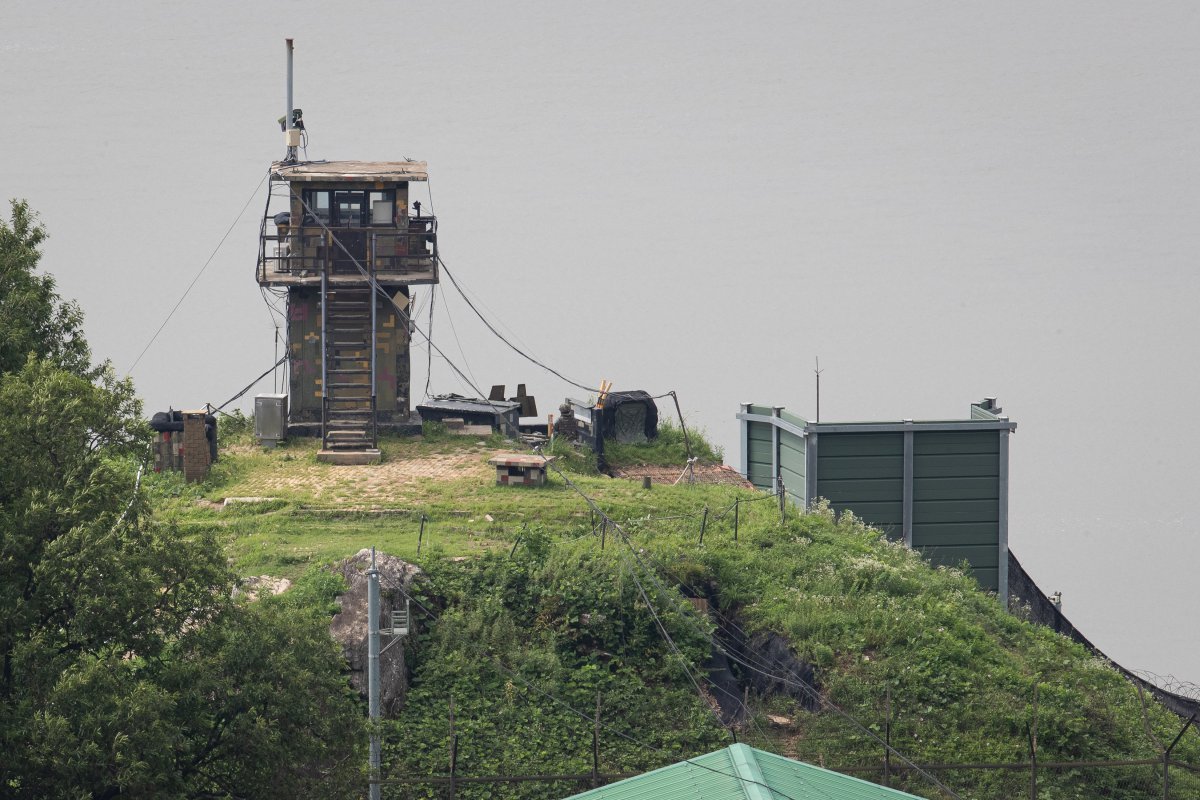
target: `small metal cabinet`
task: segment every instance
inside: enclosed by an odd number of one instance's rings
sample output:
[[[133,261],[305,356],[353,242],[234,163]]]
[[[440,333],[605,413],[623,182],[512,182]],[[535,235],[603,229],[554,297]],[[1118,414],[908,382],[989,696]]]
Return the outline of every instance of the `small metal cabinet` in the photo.
[[[255,424],[255,435],[265,446],[274,446],[277,442],[286,438],[288,414],[288,394],[261,394],[255,396],[254,416]]]

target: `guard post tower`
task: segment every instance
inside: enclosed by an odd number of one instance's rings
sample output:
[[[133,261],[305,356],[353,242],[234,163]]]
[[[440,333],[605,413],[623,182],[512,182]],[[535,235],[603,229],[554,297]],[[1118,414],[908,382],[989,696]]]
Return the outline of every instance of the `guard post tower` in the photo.
[[[271,166],[269,197],[260,232],[257,278],[260,285],[286,297],[287,351],[289,382],[288,431],[295,434],[319,434],[323,440],[319,458],[338,463],[370,463],[379,459],[378,438],[379,428],[398,427],[410,422],[409,303],[414,285],[438,283],[437,220],[421,211],[421,202],[409,202],[410,183],[428,181],[426,162],[299,161],[298,156],[304,130],[301,110],[294,107],[292,91],[293,41],[287,38],[287,107],[282,120],[286,150],[284,158]]]
[[[282,198],[287,208],[274,214],[269,206],[262,225],[257,277],[260,285],[286,290],[288,331],[287,341],[290,384],[289,431],[322,435],[322,458],[343,463],[363,463],[378,459],[377,438],[379,429],[408,423],[411,406],[408,308],[412,285],[438,282],[436,218],[421,214],[419,201],[409,211],[409,183],[428,180],[425,162],[328,162],[287,164],[280,161],[271,167],[272,199]]]
[[[267,209],[261,228],[257,278],[261,286],[286,290],[288,331],[287,340],[290,383],[289,432],[321,434],[323,459],[340,463],[367,463],[378,459],[378,430],[407,423],[411,411],[408,304],[412,285],[438,283],[437,219],[421,212],[419,202],[409,205],[409,184],[428,180],[426,162],[275,162],[271,169],[272,202],[283,201],[286,210]]]

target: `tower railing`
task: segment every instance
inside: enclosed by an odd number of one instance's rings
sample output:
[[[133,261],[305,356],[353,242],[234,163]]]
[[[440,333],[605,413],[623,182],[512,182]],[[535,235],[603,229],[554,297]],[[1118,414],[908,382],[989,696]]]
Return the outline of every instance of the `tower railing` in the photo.
[[[379,280],[400,280],[409,277],[423,281],[438,280],[437,217],[404,217],[402,225],[381,227],[323,227],[317,224],[298,227],[276,226],[271,217],[265,217],[260,228],[260,248],[257,269],[258,282],[266,283],[274,279],[317,277],[322,274],[339,277],[361,275],[355,260],[364,266],[372,264]]]

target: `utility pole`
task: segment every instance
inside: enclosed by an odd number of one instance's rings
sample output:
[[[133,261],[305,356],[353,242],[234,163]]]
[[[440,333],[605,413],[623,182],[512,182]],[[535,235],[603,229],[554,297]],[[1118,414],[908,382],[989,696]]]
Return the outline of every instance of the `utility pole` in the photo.
[[[381,746],[379,729],[380,707],[380,679],[379,668],[380,646],[379,610],[380,602],[379,575],[375,560],[375,548],[372,547],[370,568],[367,572],[368,584],[368,665],[370,737],[369,772],[370,783],[369,794],[370,800],[380,800],[380,786]]]
[[[366,574],[368,579],[368,687],[370,734],[369,767],[369,800],[380,800],[381,758],[381,741],[379,725],[381,713],[381,692],[380,657],[382,653],[407,637],[411,629],[410,603],[407,594],[402,608],[393,607],[389,626],[385,631],[380,629],[380,587],[375,548],[371,549],[371,566]],[[380,642],[381,633],[391,637],[391,641],[381,649]]]

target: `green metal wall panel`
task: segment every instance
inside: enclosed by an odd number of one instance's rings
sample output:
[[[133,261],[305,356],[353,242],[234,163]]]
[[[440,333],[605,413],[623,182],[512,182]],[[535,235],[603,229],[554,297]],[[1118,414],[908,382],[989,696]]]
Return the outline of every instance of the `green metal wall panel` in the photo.
[[[867,456],[851,459],[833,458],[821,460],[819,466],[819,477],[824,480],[863,479],[897,477],[902,474],[903,464],[902,456]],[[829,434],[822,434],[818,451],[819,457]]]
[[[912,528],[912,536],[915,546],[993,545],[997,545],[997,527],[995,523],[981,522],[977,523],[934,523],[914,524]]]
[[[897,502],[903,500],[903,483],[901,478],[854,480],[820,481],[820,495],[834,503]]]
[[[751,438],[749,442],[749,458],[751,462],[755,462],[764,463],[769,465],[774,462],[773,451],[773,447],[771,441],[762,441],[757,439]]]
[[[971,576],[975,579],[982,589],[986,591],[998,591],[999,581],[999,568],[973,567],[970,572]]]
[[[978,545],[972,546],[963,545],[959,546],[924,546],[916,548],[928,559],[933,563],[950,566],[958,566],[964,561],[969,562],[973,568],[996,568],[998,564],[998,549],[990,545]]]
[[[779,462],[782,471],[792,473],[792,480],[785,479],[785,484],[789,486],[803,487],[807,468],[806,443],[805,439],[790,432],[781,430],[779,434]]]
[[[780,418],[787,422],[788,422],[802,428],[808,424],[808,421],[786,411],[780,411]]]
[[[969,500],[965,501],[945,500],[926,500],[913,505],[913,524],[932,523],[964,523],[989,522],[998,524],[999,516],[999,504],[997,500]],[[914,541],[914,545],[920,543]]]
[[[914,436],[912,545],[934,563],[957,566],[966,559],[971,565],[971,572],[982,587],[993,590],[997,588],[999,555],[1000,483],[999,433],[994,430],[978,431],[930,432],[917,431]]]
[[[903,534],[903,433],[820,433],[817,448],[816,494],[829,500],[835,511],[851,510],[865,521],[885,531],[890,538],[899,539]]]
[[[769,443],[773,441],[773,427],[770,423],[754,422],[749,422],[749,438],[753,441],[761,441]]]
[[[827,433],[820,433],[818,452],[820,458],[894,455],[903,456],[903,434],[887,432],[883,433]]]
[[[914,454],[914,475],[921,477],[994,477],[998,476],[999,462],[998,454],[990,453],[981,454]],[[914,449],[916,440],[923,437],[914,437]]]
[[[925,500],[993,500],[999,498],[999,485],[995,477],[939,477],[937,478],[914,478],[914,501],[919,502]]]
[[[930,454],[940,455],[961,453],[966,454],[999,453],[999,439],[995,430],[975,431],[917,431],[914,440],[914,452],[916,456]]]

